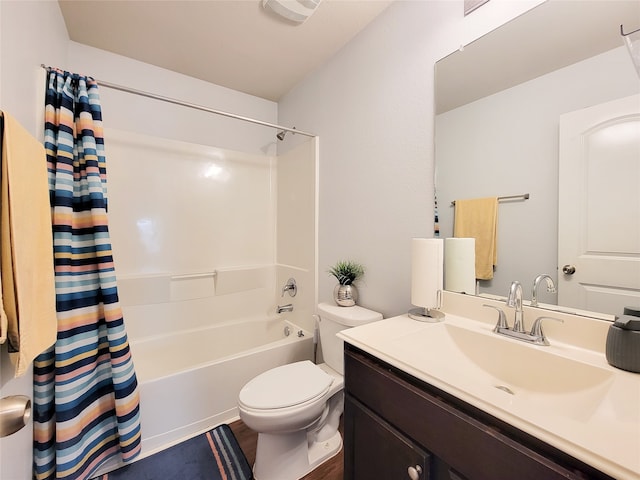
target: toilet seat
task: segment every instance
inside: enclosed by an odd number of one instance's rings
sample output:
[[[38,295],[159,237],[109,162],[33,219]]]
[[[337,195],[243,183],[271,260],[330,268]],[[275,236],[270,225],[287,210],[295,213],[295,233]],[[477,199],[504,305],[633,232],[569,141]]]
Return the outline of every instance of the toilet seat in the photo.
[[[267,371],[259,375],[247,383],[239,393],[239,403],[248,409],[255,410],[271,410],[292,407],[312,402],[316,399],[325,395],[330,388],[334,378],[310,361],[306,360],[300,362],[284,365]]]

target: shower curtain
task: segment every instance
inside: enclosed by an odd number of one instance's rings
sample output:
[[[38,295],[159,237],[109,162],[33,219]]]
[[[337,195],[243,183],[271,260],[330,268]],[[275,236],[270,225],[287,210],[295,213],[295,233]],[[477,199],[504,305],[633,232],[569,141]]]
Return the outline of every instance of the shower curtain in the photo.
[[[107,222],[106,170],[101,112],[97,83],[91,78],[50,68],[47,77],[45,116],[45,147],[47,156],[54,245],[54,258],[58,328],[57,340],[53,347],[38,357],[34,363],[34,479],[89,479],[108,458],[118,456],[124,462],[132,460],[140,451],[139,399],[136,378],[118,297]]]

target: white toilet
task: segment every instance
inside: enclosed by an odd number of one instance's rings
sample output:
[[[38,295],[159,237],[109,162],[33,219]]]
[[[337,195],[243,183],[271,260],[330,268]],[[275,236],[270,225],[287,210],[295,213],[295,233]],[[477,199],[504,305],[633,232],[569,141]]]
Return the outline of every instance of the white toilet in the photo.
[[[316,365],[307,360],[274,368],[259,375],[247,383],[240,391],[238,405],[240,417],[249,428],[259,433],[255,463],[253,469],[255,480],[295,480],[299,479],[339,452],[343,443],[337,427],[344,407],[344,378],[343,341],[335,336],[341,330],[383,319],[381,314],[358,306],[344,307],[322,303],[318,307],[320,339],[325,363]]]

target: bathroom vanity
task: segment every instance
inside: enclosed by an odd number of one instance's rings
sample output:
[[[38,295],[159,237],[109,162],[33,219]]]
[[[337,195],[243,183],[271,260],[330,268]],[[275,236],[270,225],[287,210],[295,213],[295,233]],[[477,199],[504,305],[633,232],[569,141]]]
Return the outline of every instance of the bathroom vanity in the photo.
[[[438,480],[509,479],[527,480],[584,479],[609,479],[613,478],[508,425],[438,389],[403,372],[355,347],[347,346],[345,353],[346,398],[345,403],[345,479],[391,479],[410,478]]]
[[[640,375],[622,371],[608,365],[603,353],[586,347],[599,348],[600,340],[606,334],[607,322],[586,325],[583,345],[564,343],[568,337],[560,327],[548,329],[551,346],[536,346],[497,336],[493,331],[492,319],[480,306],[474,319],[449,313],[439,325],[418,322],[404,315],[346,331],[338,335],[345,341],[345,412],[344,417],[345,479],[430,479],[467,480],[640,479]],[[583,319],[572,319],[570,315],[558,314],[571,329]],[[529,326],[535,317],[535,308],[526,312]]]

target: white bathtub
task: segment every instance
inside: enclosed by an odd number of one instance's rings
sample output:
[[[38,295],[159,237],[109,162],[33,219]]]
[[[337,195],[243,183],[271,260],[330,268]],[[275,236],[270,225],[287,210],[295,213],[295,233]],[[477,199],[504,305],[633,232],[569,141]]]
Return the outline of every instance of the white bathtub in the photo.
[[[238,418],[237,399],[240,390],[248,380],[262,372],[277,366],[301,360],[312,359],[313,351],[313,333],[302,330],[291,322],[277,318],[271,319],[237,321],[201,329],[184,331],[171,335],[153,337],[138,341],[131,340],[131,349],[138,379],[141,399],[142,457],[146,456],[222,423],[230,422]],[[285,336],[286,327],[291,334]]]

